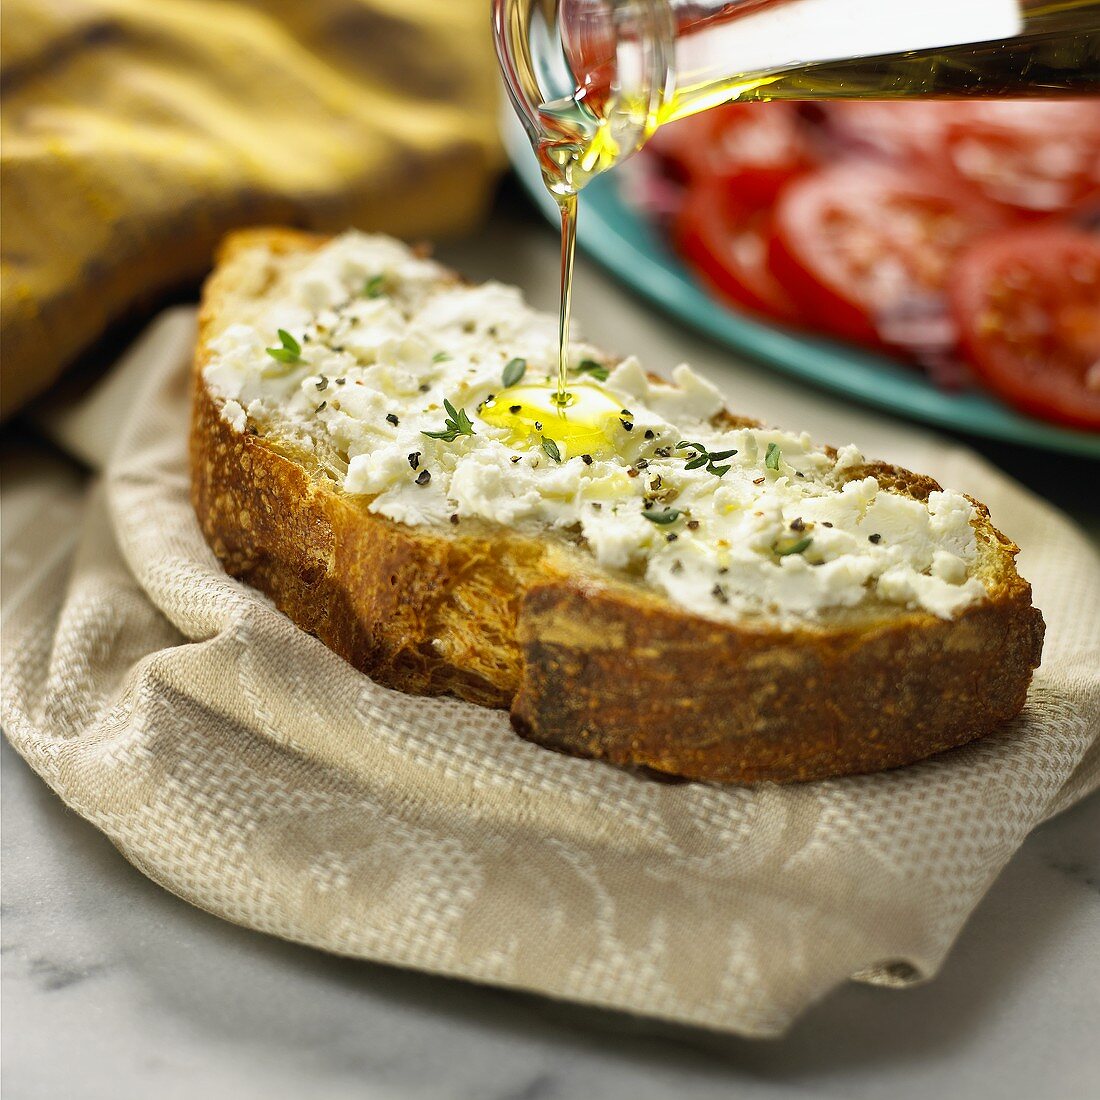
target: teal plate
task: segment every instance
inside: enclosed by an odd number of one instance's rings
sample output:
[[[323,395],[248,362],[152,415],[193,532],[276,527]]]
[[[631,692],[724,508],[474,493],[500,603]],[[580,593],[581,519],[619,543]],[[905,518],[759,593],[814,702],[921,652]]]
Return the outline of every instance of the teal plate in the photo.
[[[593,181],[582,194],[577,238],[581,248],[634,290],[677,318],[733,349],[791,375],[890,412],[964,433],[1091,457],[1100,457],[1100,435],[1056,427],[1018,414],[994,398],[977,392],[949,393],[936,388],[918,372],[886,357],[823,339],[810,338],[746,318],[712,299],[673,255],[659,233],[622,200],[610,175]],[[516,173],[543,213],[557,226],[559,218],[556,206],[543,186],[534,157],[522,134],[506,125],[504,135]]]

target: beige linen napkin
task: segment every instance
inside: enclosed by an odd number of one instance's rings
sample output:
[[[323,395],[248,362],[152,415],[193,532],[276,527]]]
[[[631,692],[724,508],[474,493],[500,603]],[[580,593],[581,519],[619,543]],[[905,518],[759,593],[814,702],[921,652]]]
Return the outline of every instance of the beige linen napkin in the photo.
[[[186,368],[193,336],[189,311],[165,315],[123,363],[123,376],[89,405],[54,422],[53,430],[91,459],[113,452],[90,494],[43,467],[8,478],[4,504],[3,722],[10,741],[66,802],[108,835],[134,864],[174,893],[231,921],[335,952],[756,1036],[780,1034],[808,1004],[848,977],[898,985],[934,973],[970,911],[1033,825],[1100,783],[1100,567],[1092,547],[1064,518],[964,451],[956,461],[958,482],[981,493],[999,524],[1028,548],[1025,568],[1049,624],[1045,657],[1023,714],[996,738],[890,773],[790,787],[735,788],[665,783],[544,751],[513,736],[505,715],[448,699],[413,698],[377,686],[292,625],[265,598],[225,575],[202,539],[188,503]],[[125,416],[126,378],[141,386]]]

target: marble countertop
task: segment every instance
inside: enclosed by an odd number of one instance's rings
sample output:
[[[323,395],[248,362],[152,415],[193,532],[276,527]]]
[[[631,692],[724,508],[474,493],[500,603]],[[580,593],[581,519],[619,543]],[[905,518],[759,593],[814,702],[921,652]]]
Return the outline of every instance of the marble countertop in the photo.
[[[329,956],[237,928],[188,906],[145,879],[92,827],[67,810],[4,743],[2,753],[3,986],[2,1087],[11,1100],[182,1098],[459,1098],[463,1100],[785,1098],[943,1097],[1074,1100],[1100,1094],[1100,794],[1037,829],[993,886],[935,981],[901,992],[850,984],[810,1010],[784,1040],[755,1042]],[[842,423],[868,451],[886,452],[893,423],[884,417],[854,419],[841,402],[789,385],[698,338],[687,336],[581,263],[575,314],[593,340],[612,348],[643,348],[660,367],[685,357],[718,379],[743,410],[806,427],[826,438]],[[534,300],[552,307],[556,269],[554,239],[528,217],[505,207],[493,231],[444,253],[474,279],[493,275],[522,284]],[[1100,529],[1085,500],[1059,499],[1090,529]]]

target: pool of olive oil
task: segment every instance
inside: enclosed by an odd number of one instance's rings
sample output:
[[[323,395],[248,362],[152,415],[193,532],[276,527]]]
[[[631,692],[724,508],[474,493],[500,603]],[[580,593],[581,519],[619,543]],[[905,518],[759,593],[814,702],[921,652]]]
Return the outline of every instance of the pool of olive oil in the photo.
[[[936,49],[924,49],[848,59],[785,64],[757,71],[729,73],[724,66],[720,35],[737,34],[736,22],[749,10],[760,26],[772,10],[779,15],[788,0],[735,1],[727,4],[685,5],[681,10],[690,13],[674,27],[674,37],[712,46],[694,54],[713,59],[668,82],[657,100],[636,101],[603,87],[570,59],[576,86],[569,95],[539,103],[537,125],[528,127],[545,184],[561,211],[561,271],[557,381],[537,393],[525,386],[523,423],[545,427],[553,415],[556,432],[596,448],[604,436],[610,398],[596,400],[587,390],[599,388],[585,381],[586,399],[578,402],[570,384],[569,329],[579,193],[589,181],[637,150],[661,125],[730,101],[935,98],[1098,94],[1100,90],[1100,0],[1022,0],[1020,33],[1011,38]],[[497,35],[529,36],[533,17],[547,7],[544,0],[495,0]],[[525,89],[540,89],[538,46],[533,38],[513,43],[519,80]],[[552,34],[543,36],[541,49],[561,47]],[[782,57],[781,29],[777,20],[775,57]],[[507,392],[497,397],[498,410],[511,409]],[[920,0],[891,0],[916,4]]]

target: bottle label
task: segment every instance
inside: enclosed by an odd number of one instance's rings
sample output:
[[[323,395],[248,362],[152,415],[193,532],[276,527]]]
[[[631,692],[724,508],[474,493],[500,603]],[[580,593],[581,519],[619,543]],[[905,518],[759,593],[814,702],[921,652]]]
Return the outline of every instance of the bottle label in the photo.
[[[1018,37],[1024,26],[1020,0],[788,0],[700,33],[681,36],[677,42],[676,68],[682,77],[705,71],[750,74],[786,69],[804,64],[942,48]]]

